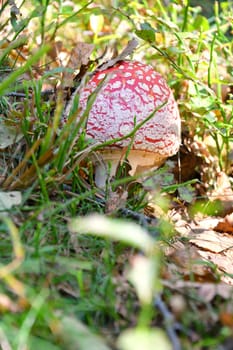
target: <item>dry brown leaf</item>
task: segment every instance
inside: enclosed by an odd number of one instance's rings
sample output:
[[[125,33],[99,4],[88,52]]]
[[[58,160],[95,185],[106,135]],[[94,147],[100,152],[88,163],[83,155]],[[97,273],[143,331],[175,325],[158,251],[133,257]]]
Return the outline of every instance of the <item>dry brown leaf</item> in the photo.
[[[203,232],[191,236],[194,237],[189,242],[200,248],[209,252],[218,253],[222,252],[229,248],[233,247],[233,238],[231,235],[227,234],[220,234],[212,230],[203,230]]]
[[[106,214],[111,214],[121,208],[125,207],[128,194],[128,192],[123,190],[122,188],[118,188],[117,191],[110,191],[108,199],[106,200],[105,211]]]
[[[84,66],[88,64],[90,57],[91,54],[94,49],[94,45],[82,42],[78,42],[75,47],[71,51],[69,59],[66,65],[66,68],[71,68],[69,69],[75,70],[80,69],[80,68],[83,64]],[[64,72],[63,77],[63,86],[73,86],[73,73],[71,72]]]
[[[217,225],[213,225],[215,221],[219,222],[219,219],[208,218],[208,220],[201,221],[197,224],[190,224],[190,236],[192,237],[189,242],[193,245],[198,248],[198,253],[203,261],[208,261],[214,264],[219,272],[221,280],[228,284],[233,285],[233,278],[229,275],[233,274],[233,267],[232,263],[233,257],[233,239],[232,235],[225,233],[218,233],[212,229]],[[231,220],[231,217],[228,219]]]
[[[178,163],[174,168],[173,170],[175,178],[177,179],[181,178],[181,182],[187,181],[196,177],[196,169],[200,160],[194,151],[184,145],[183,144],[180,148],[179,152],[180,156],[180,161],[181,165],[179,167]]]
[[[99,67],[97,67],[96,71],[102,71],[109,68],[113,66],[118,62],[124,60],[127,56],[131,55],[139,43],[137,39],[135,38],[134,38],[128,42],[128,44],[124,50],[116,57],[110,60],[103,64]]]
[[[221,322],[223,325],[228,327],[233,328],[233,313],[225,312],[221,312],[219,316],[219,318]]]
[[[217,217],[212,217],[210,216],[202,219],[198,219],[190,223],[189,225],[191,229],[190,235],[191,233],[192,232],[197,233],[201,233],[205,230],[213,230],[214,228],[217,224],[219,220],[219,218]]]
[[[68,67],[75,68],[80,68],[81,65],[87,65],[89,61],[90,57],[91,54],[94,49],[94,45],[83,42],[78,42],[80,43],[77,43],[75,48],[72,50],[70,59],[68,63]]]
[[[53,60],[51,61],[57,62],[58,55],[61,51],[62,53],[63,47],[63,42],[60,40],[58,41],[53,42],[53,44],[50,49],[48,53],[48,57],[49,57]],[[63,64],[63,62],[59,62],[62,64]]]
[[[206,301],[207,302],[211,302],[214,298],[216,295],[221,296],[224,300],[228,299],[232,296],[233,292],[233,287],[225,283],[222,282],[217,284],[213,283],[204,283],[200,285],[198,293],[200,297]]]
[[[187,281],[183,280],[171,281],[164,280],[163,279],[162,284],[170,289],[178,292],[182,292],[182,294],[185,289],[193,289],[197,290],[198,294],[201,298],[203,300],[207,302],[211,302],[216,296],[219,296],[225,300],[229,299],[232,297],[233,293],[233,287],[230,285],[223,282],[218,283],[200,282]]]
[[[215,281],[216,279],[210,267],[204,261],[199,253],[199,249],[194,246],[190,246],[182,244],[175,244],[174,251],[170,247],[170,252],[168,258],[169,263],[167,267],[167,271],[165,271],[164,276],[169,279],[174,279],[174,276],[178,273],[182,275],[185,280],[189,280],[191,278],[196,280],[194,281]],[[203,263],[200,262],[203,261]]]
[[[233,192],[232,190],[230,181],[227,175],[223,172],[219,172],[217,175],[216,187],[215,191],[216,197],[217,195],[220,200],[224,200],[228,199],[232,201],[233,204]]]
[[[233,267],[232,263],[233,259],[233,236],[226,233],[219,233],[213,230],[219,222],[219,218],[213,218],[209,217],[209,218],[202,220],[197,223],[193,222],[189,223],[189,231],[185,231],[185,236],[190,238],[188,246],[176,244],[165,253],[169,258],[171,262],[175,264],[176,271],[182,273],[186,279],[188,278],[190,271],[194,274],[196,280],[209,281],[213,281],[219,278],[224,282],[233,286]],[[229,216],[227,218],[231,224],[233,216]],[[215,279],[212,277],[216,276],[215,269],[216,268],[219,274]],[[213,269],[207,262],[214,264],[215,268]],[[171,276],[172,272],[168,270],[167,274]],[[211,296],[212,291],[208,291]]]
[[[226,215],[224,219],[218,222],[218,223],[214,228],[215,231],[219,232],[223,232],[231,234],[233,234],[233,213]]]
[[[232,248],[227,250],[226,252],[219,254],[220,253],[216,254],[208,251],[203,251],[199,250],[199,254],[204,258],[209,261],[210,261],[216,265],[220,271],[226,272],[228,274],[232,274],[233,276],[233,263],[232,265],[233,257],[233,246]],[[232,280],[233,282],[233,277]]]

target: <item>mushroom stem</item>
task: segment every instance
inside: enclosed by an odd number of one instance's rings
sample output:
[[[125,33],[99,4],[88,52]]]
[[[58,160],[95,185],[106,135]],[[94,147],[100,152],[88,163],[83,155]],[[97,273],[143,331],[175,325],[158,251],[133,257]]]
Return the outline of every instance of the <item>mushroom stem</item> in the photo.
[[[100,157],[97,159],[95,159],[95,181],[96,185],[100,188],[104,188],[106,184],[107,179],[110,179],[116,175],[117,168],[123,161],[125,152],[122,150],[113,149],[111,150],[106,150],[100,151]],[[157,153],[150,152],[138,150],[130,150],[127,156],[131,169],[128,173],[132,176],[140,174],[148,170],[156,169],[164,163],[167,157],[164,156]]]
[[[163,157],[165,156],[158,154],[160,153],[155,153],[146,151],[136,150],[130,150],[129,154],[127,158],[131,167],[129,174],[132,176],[136,175],[141,174],[149,170],[157,169],[160,166],[165,162],[167,157]]]
[[[105,154],[102,154],[102,159],[98,159],[98,161],[95,161],[95,181],[96,185],[100,188],[104,188],[106,186],[106,182],[109,178],[110,179],[116,175],[117,168],[121,157],[120,156],[121,152],[115,154],[111,152],[109,152]]]

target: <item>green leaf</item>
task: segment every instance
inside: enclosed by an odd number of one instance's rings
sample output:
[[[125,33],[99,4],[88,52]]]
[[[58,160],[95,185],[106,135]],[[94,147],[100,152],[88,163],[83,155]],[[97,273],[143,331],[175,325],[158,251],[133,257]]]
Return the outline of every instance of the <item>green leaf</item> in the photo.
[[[194,200],[195,196],[195,192],[194,188],[189,185],[190,186],[183,186],[179,188],[178,189],[179,195],[181,199],[188,203],[190,203]]]
[[[206,31],[210,30],[209,29],[209,23],[207,18],[203,16],[199,15],[195,18],[194,24],[193,22],[194,29],[198,30],[198,32],[201,31],[201,32]]]
[[[140,27],[141,27],[141,30],[136,30],[135,32],[137,36],[146,41],[150,42],[154,42],[155,40],[155,32],[156,32],[154,28],[152,28],[152,27],[149,23],[145,22],[146,23],[142,23]]]
[[[48,340],[45,340],[39,337],[31,336],[29,338],[29,349],[38,350],[44,349],[45,350],[61,350],[63,349],[59,346],[52,343]]]

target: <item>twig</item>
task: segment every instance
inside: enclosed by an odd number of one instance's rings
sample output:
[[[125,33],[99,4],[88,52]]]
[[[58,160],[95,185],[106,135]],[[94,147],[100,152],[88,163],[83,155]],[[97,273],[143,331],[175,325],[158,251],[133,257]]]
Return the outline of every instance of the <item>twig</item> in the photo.
[[[176,326],[173,315],[172,314],[168,309],[166,305],[162,300],[160,295],[157,295],[155,299],[155,305],[159,310],[163,316],[164,320],[165,327],[169,338],[170,338],[171,341],[173,346],[173,350],[182,350],[181,346],[178,336],[177,338],[176,329],[175,331]]]
[[[134,211],[130,209],[124,208],[120,208],[119,211],[121,213],[124,215],[131,217],[132,219],[136,219],[142,227],[147,228],[149,223],[151,223],[152,219],[153,218],[147,217],[142,213]],[[156,220],[156,217],[155,219],[152,220]]]
[[[14,92],[10,92],[5,95],[6,96],[21,97],[26,98],[26,94],[24,93]]]

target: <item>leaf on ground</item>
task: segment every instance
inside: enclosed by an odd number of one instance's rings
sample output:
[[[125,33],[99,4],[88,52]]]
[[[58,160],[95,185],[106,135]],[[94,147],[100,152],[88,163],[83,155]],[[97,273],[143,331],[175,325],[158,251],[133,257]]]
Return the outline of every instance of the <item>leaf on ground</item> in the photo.
[[[0,149],[4,149],[14,144],[20,140],[23,136],[16,128],[10,127],[9,127],[4,123],[0,121]]]
[[[221,282],[216,284],[212,283],[204,283],[200,285],[199,292],[198,291],[199,296],[207,302],[211,302],[216,296],[219,296],[226,300],[230,298],[232,296],[233,290],[232,286],[229,285],[223,282]]]
[[[11,209],[14,205],[20,205],[22,201],[22,197],[21,192],[17,191],[13,191],[9,192],[0,192],[0,212]]]
[[[220,219],[211,217],[200,221],[196,223],[192,222],[189,226],[189,232],[186,232],[186,236],[190,237],[189,243],[197,248],[197,252],[204,264],[209,262],[215,265],[220,275],[221,280],[229,284],[233,285],[233,278],[231,274],[233,275],[232,258],[233,260],[233,236],[227,233],[219,233],[214,230]],[[181,252],[179,250],[174,253],[177,257]],[[178,260],[182,261],[182,257]]]
[[[223,253],[219,253],[217,254],[210,252],[203,251],[199,251],[201,256],[205,259],[215,264],[219,271],[222,272],[226,273],[228,275],[221,274],[221,280],[232,285],[233,285],[233,267],[232,263],[233,259],[233,248],[230,248]]]
[[[70,70],[75,70],[79,69],[82,65],[87,65],[89,61],[90,57],[91,54],[94,49],[94,45],[82,42],[78,42],[72,50],[68,61],[66,65],[66,67],[72,69]],[[65,71],[63,75],[63,86],[73,86],[73,73],[71,72]]]
[[[180,242],[175,242],[169,249],[165,249],[165,253],[168,258],[168,262],[167,269],[164,273],[164,279],[174,280],[182,275],[185,280],[188,281],[191,279],[197,281],[215,281],[216,279],[210,267],[202,258],[197,247],[188,244],[184,244]]]
[[[227,234],[220,234],[212,230],[203,230],[203,232],[202,233],[194,234],[192,240],[191,238],[190,242],[203,250],[210,251],[208,252],[220,253],[232,247],[233,247],[233,238],[231,235]]]
[[[185,290],[190,289],[196,290],[198,295],[206,302],[211,302],[216,296],[220,296],[222,299],[227,300],[231,298],[233,293],[233,287],[223,282],[216,283],[210,282],[196,282],[183,280],[171,281],[163,280],[162,283],[165,287],[172,289],[170,290],[181,292],[183,295],[185,292]]]
[[[105,213],[107,214],[111,214],[115,212],[121,208],[124,208],[126,205],[127,198],[128,194],[128,192],[120,188],[119,187],[116,191],[112,191],[112,190],[109,191],[109,195],[106,201],[105,209]]]
[[[219,221],[218,223],[214,228],[215,231],[223,233],[233,234],[233,213],[226,215],[224,219]]]

